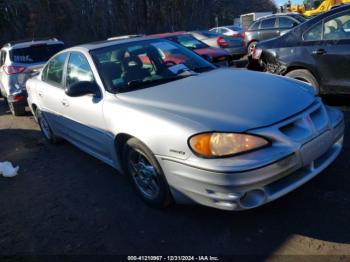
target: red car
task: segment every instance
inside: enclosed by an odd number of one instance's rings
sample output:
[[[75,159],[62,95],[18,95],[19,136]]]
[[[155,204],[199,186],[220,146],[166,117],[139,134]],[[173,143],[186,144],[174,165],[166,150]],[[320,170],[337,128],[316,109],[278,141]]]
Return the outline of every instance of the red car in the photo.
[[[206,58],[216,65],[225,66],[230,65],[232,58],[230,53],[223,49],[219,48],[211,47],[192,36],[192,35],[185,32],[176,32],[172,33],[168,33],[148,35],[151,37],[155,37],[164,38],[173,41],[186,47],[192,50],[198,54]]]

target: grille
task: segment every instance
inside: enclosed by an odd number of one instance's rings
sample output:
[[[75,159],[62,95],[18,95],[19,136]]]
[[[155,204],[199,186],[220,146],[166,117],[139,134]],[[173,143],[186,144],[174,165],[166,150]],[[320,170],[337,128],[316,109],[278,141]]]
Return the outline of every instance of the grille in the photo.
[[[290,122],[279,127],[280,132],[281,132],[286,136],[290,138],[295,141],[300,141],[311,137],[316,136],[326,130],[328,125],[328,117],[324,107],[323,107],[321,103],[317,103],[308,110],[298,118],[294,119]]]

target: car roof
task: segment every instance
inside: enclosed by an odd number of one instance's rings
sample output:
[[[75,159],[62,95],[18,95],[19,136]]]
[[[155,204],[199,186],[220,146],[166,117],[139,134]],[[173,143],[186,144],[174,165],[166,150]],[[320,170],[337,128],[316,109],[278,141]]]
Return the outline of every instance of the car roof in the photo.
[[[27,39],[16,41],[9,42],[4,45],[3,46],[4,49],[13,49],[29,47],[33,45],[48,44],[63,44],[65,43],[55,38],[40,38],[38,39]]]
[[[262,21],[260,20],[271,18],[283,16],[291,16],[289,17],[297,16],[301,16],[300,14],[295,12],[290,12],[292,13],[277,13],[264,16],[258,18],[254,21]]]
[[[143,37],[125,38],[119,39],[105,40],[78,45],[67,49],[62,51],[70,51],[75,50],[86,51],[90,51],[98,49],[112,46],[120,44],[132,43],[136,42],[149,40],[154,39],[158,39],[161,37],[145,36],[141,36]]]
[[[116,36],[110,37],[106,40],[117,40],[128,39],[141,37],[146,35],[140,34],[134,34],[132,35],[126,35]]]
[[[151,37],[165,38],[168,37],[181,35],[188,34],[187,32],[183,31],[180,31],[176,32],[172,32],[164,33],[156,34],[148,35]]]

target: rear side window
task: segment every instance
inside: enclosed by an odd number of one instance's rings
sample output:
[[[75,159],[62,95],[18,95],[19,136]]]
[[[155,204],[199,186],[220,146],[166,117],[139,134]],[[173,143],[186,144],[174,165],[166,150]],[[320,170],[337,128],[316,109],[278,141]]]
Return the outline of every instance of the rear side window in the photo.
[[[275,28],[276,24],[276,18],[269,18],[271,19],[266,19],[261,22],[261,29],[268,29]]]
[[[55,85],[62,86],[63,75],[65,62],[66,61],[67,53],[63,53],[55,57],[51,60],[49,62],[46,66],[43,71],[42,78],[43,81],[54,84]]]
[[[260,22],[256,22],[254,23],[250,26],[249,30],[258,30],[260,26]]]
[[[279,17],[279,27],[282,28],[291,28],[297,25],[297,22],[289,18],[285,17]]]
[[[53,55],[60,51],[64,49],[64,45],[62,44],[53,44],[49,45],[45,44],[40,44],[36,45],[33,45],[29,47],[24,48],[20,48],[14,49],[10,51],[10,60],[16,63],[24,63],[28,64],[33,63],[38,63],[45,62],[50,59]]]
[[[0,66],[3,66],[6,60],[6,55],[7,55],[6,51],[1,51],[0,54]]]

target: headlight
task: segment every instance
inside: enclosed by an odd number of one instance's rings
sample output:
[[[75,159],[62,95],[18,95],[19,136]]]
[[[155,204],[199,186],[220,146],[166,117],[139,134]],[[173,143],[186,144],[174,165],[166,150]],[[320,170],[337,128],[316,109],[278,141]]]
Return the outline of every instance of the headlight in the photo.
[[[235,133],[203,133],[191,137],[189,140],[189,144],[192,150],[199,155],[204,157],[213,158],[226,157],[258,149],[269,145],[269,142],[265,139],[261,137],[252,135]]]

